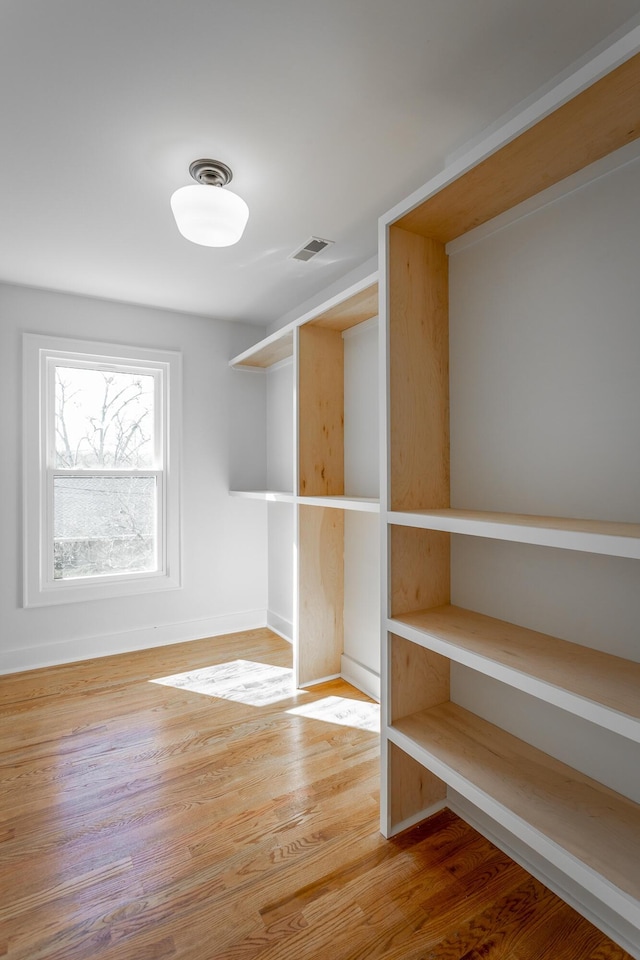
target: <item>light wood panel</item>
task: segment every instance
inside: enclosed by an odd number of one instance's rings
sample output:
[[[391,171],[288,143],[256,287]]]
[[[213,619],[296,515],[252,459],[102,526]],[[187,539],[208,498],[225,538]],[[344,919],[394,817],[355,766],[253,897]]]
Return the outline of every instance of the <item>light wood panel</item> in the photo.
[[[442,805],[446,799],[447,788],[446,784],[393,744],[389,742],[389,771],[393,787],[390,800],[390,815],[392,828],[405,824],[436,805]]]
[[[449,507],[449,431],[448,264],[443,245],[392,226],[389,231],[389,366],[390,388],[389,413],[390,503],[392,510],[430,509]]]
[[[242,674],[242,663],[291,669],[291,646],[264,629],[0,678],[0,954],[11,960],[207,960],[240,957],[268,960],[395,958],[482,956],[484,960],[630,960],[623,952],[448,810],[390,842],[378,832],[378,735],[372,731],[290,712],[299,707],[312,709],[333,696],[354,715],[373,704],[341,680],[302,692],[283,689],[283,699],[251,705],[252,683]],[[148,681],[173,675],[189,676],[222,665],[228,678],[236,671],[235,700]]]
[[[341,332],[378,315],[378,284],[375,283],[338,304],[314,317],[308,321],[309,325],[321,327]]]
[[[450,599],[450,536],[446,533],[392,525],[389,529],[390,573],[390,608],[392,616],[446,604]]]
[[[340,658],[344,647],[343,624],[344,596],[344,511],[312,506],[300,505],[298,515],[299,619],[297,660],[297,681],[300,686],[340,674]]]
[[[505,808],[570,855],[635,899],[640,899],[640,806],[460,707],[450,702],[399,720],[394,727],[420,749],[425,763],[458,791],[477,800],[476,790],[495,803],[494,815],[504,821],[500,808]],[[567,862],[565,868],[571,876],[571,863]]]
[[[299,331],[298,418],[299,494],[318,496],[344,494],[344,356],[343,343],[340,333],[329,329],[305,325]]]
[[[640,741],[640,664],[596,650],[591,649],[455,606],[446,605],[438,608],[399,615],[393,624],[404,624],[420,632],[419,641],[441,654],[548,700],[602,725]],[[497,672],[496,667],[507,668]]]
[[[392,722],[406,716],[450,700],[450,663],[446,657],[418,645],[392,633],[390,639],[391,672],[390,683],[390,714]]]
[[[640,136],[640,54],[633,57],[512,140],[413,210],[396,221],[397,226],[446,243],[598,160]]]

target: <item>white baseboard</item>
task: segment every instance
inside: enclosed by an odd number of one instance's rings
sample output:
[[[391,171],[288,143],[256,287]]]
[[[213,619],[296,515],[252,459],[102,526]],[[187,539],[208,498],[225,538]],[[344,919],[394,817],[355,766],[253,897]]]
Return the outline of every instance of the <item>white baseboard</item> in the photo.
[[[380,702],[380,676],[370,669],[357,662],[347,655],[343,654],[341,657],[341,674],[342,678],[377,701]]]
[[[117,633],[78,638],[56,643],[3,652],[0,662],[0,675],[91,659],[99,657],[145,649],[259,628],[267,626],[267,612],[263,609],[170,624],[165,624]]]
[[[277,614],[271,610],[267,610],[266,619],[267,626],[285,640],[291,644],[293,643],[293,623]]]
[[[603,878],[603,900],[582,887],[510,832],[506,830],[459,794],[449,789],[446,804],[449,808],[490,840],[562,899],[635,958],[640,959],[640,922],[637,927],[602,901],[608,899],[609,886]]]

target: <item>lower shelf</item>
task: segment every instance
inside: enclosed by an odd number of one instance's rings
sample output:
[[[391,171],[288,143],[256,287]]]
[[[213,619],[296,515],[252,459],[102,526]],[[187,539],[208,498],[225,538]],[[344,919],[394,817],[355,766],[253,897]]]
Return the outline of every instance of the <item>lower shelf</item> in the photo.
[[[640,743],[640,664],[572,643],[462,608],[448,605],[397,616],[387,622],[388,630],[435,652],[502,681]]]
[[[436,776],[543,856],[574,881],[599,896],[603,896],[603,880],[608,904],[636,928],[640,927],[640,806],[488,722],[452,703],[445,703],[398,720],[388,730],[389,740]]]

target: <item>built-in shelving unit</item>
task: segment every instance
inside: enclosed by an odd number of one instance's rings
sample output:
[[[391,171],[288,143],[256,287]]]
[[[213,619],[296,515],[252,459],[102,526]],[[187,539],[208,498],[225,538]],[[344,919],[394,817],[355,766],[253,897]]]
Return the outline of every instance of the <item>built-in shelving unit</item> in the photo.
[[[370,573],[346,568],[345,563],[365,566],[354,540],[364,532],[369,542],[362,547],[370,563],[371,541],[378,552],[379,498],[370,494],[378,491],[378,388],[368,417],[373,423],[375,477],[368,477],[365,490],[356,488],[346,479],[350,448],[345,449],[345,420],[354,415],[345,399],[345,356],[348,350],[359,350],[355,337],[378,315],[378,280],[374,275],[353,286],[231,360],[231,367],[238,369],[272,369],[290,357],[293,364],[291,404],[295,403],[293,459],[291,466],[291,493],[278,490],[231,490],[233,496],[295,505],[292,551],[297,559],[293,580],[295,618],[292,634],[297,685],[304,686],[341,674],[368,693],[379,695],[379,622],[377,611],[371,625],[371,597],[377,609],[379,574],[377,569],[368,593],[369,603],[362,617],[347,614],[349,606],[362,604],[363,581]],[[350,640],[344,624],[361,622],[370,639],[353,641],[369,648],[363,657],[357,650],[350,651]],[[364,531],[347,517],[355,513],[372,526]],[[366,380],[377,382],[377,351],[374,366]]]
[[[494,302],[477,318],[470,277],[484,279],[482,254],[473,253],[453,271],[447,244],[467,233],[525,202],[530,214],[532,197],[576,174],[587,183],[585,168],[640,138],[640,29],[635,29],[476,146],[381,220],[381,312],[387,381],[381,510],[383,579],[382,618],[383,763],[381,824],[384,835],[394,834],[447,804],[466,816],[633,954],[640,958],[640,635],[614,643],[622,621],[606,593],[624,564],[640,571],[640,512],[614,503],[604,487],[591,519],[578,519],[586,476],[577,471],[561,493],[543,483],[545,451],[527,451],[527,427],[513,428],[518,416],[535,433],[527,384],[550,377],[563,363],[568,375],[556,393],[557,408],[539,414],[552,429],[568,407],[578,421],[596,383],[624,376],[593,346],[594,370],[581,372],[571,338],[559,336],[543,351],[517,315],[494,316]],[[565,440],[581,463],[606,459],[610,484],[625,470],[611,461],[617,451],[639,444],[637,376],[626,375],[636,411],[613,409],[608,393],[585,435],[588,457],[569,433]],[[606,631],[594,637],[587,608],[562,609],[561,591],[537,575],[541,567],[557,569],[558,558],[567,564],[566,582],[602,573],[601,602],[612,609]],[[475,378],[476,393],[468,392],[460,370],[471,371],[477,354],[462,336],[484,323],[502,331],[505,358],[518,354],[518,374],[502,375],[492,397],[491,364]],[[637,318],[613,325],[616,297],[610,297],[600,316],[605,338],[595,335],[597,312],[577,334],[598,343],[624,335],[629,353],[637,352]],[[487,425],[498,405],[517,442],[473,435],[467,424],[483,422],[475,404],[485,403]],[[496,550],[510,551],[512,583],[520,579],[513,598],[499,577]],[[563,292],[561,315],[583,310],[568,299],[585,281],[580,273]],[[508,265],[494,282],[517,289],[515,244]],[[503,483],[504,473],[519,456],[521,489]],[[566,517],[549,516],[557,499],[575,493]],[[572,629],[541,632],[535,622],[555,619]],[[637,476],[627,477],[628,503],[637,505]],[[529,219],[529,244],[549,238]],[[517,268],[524,279],[533,269],[531,256],[524,255]],[[519,497],[543,507],[517,513]],[[452,503],[452,491],[462,491],[467,502]],[[626,425],[627,442],[619,440],[618,420]],[[454,276],[464,275],[465,290],[455,287]],[[544,729],[545,714],[554,720],[551,734]],[[534,297],[537,278],[524,289]],[[623,282],[614,264],[608,275]],[[497,356],[493,331],[487,338]],[[482,478],[474,485],[475,462]],[[515,611],[506,619],[497,608]]]

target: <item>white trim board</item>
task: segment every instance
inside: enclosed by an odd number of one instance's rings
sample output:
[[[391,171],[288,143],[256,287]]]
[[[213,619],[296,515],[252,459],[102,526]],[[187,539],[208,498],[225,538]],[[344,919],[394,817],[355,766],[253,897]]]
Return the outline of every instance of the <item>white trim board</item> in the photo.
[[[289,620],[283,617],[271,610],[267,610],[266,620],[268,628],[279,635],[279,636],[290,644],[293,644],[293,623]]]
[[[378,702],[380,701],[380,676],[372,670],[359,663],[348,655],[342,653],[341,658],[341,677],[347,682],[372,698]]]
[[[9,651],[3,654],[0,663],[0,675],[75,662],[189,641],[267,627],[267,611],[260,609],[171,624],[162,624],[118,633],[76,638],[54,643]]]

